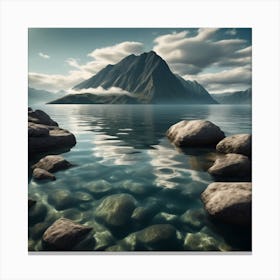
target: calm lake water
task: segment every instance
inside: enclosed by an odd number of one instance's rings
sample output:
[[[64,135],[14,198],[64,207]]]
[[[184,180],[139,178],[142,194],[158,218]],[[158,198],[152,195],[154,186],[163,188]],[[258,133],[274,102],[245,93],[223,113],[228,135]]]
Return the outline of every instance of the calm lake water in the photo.
[[[52,117],[59,125],[75,134],[77,141],[76,146],[61,155],[76,166],[67,170],[56,172],[57,181],[38,182],[29,177],[29,196],[39,201],[29,213],[29,250],[33,251],[44,250],[41,243],[41,237],[46,228],[60,217],[66,217],[82,224],[94,226],[92,234],[95,240],[82,245],[81,250],[140,250],[133,239],[134,233],[154,224],[172,224],[177,230],[178,244],[173,248],[163,244],[158,250],[208,250],[230,251],[234,250],[251,251],[251,236],[248,230],[232,228],[226,225],[215,223],[206,215],[199,194],[214,180],[206,171],[215,158],[215,150],[187,149],[183,151],[174,147],[165,136],[166,130],[173,124],[181,120],[202,119],[210,120],[221,128],[227,136],[240,133],[251,133],[251,106],[211,105],[183,106],[179,105],[167,106],[163,105],[44,105],[31,107],[35,109],[42,109]],[[108,227],[96,218],[95,210],[105,197],[120,193],[128,193],[134,197],[140,210],[146,209],[146,217],[123,228],[116,230]]]

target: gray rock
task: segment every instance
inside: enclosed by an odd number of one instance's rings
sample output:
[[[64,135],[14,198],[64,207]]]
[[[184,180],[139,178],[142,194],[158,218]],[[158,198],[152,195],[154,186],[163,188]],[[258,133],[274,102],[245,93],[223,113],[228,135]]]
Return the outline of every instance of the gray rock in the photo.
[[[29,110],[32,108],[28,108],[28,115],[28,121],[31,122],[39,124],[43,124],[51,126],[58,126],[57,122],[54,121],[49,117],[50,116],[41,110],[34,110],[36,111]]]
[[[135,208],[131,216],[131,219],[138,223],[142,223],[145,222],[151,218],[151,211],[150,211],[147,209],[143,207],[139,207]]]
[[[193,228],[198,229],[202,228],[205,220],[205,211],[202,209],[190,209],[180,216],[180,220],[182,223],[192,227]]]
[[[161,212],[159,213],[153,217],[152,222],[152,223],[157,224],[166,224],[164,223],[171,224],[177,224],[179,220],[177,216],[176,215],[164,212]]]
[[[166,135],[175,145],[180,147],[184,146],[189,147],[199,147],[214,146],[225,137],[224,132],[220,130],[220,128],[211,122],[204,120],[190,120],[192,121],[183,120],[171,126],[167,131]]]
[[[170,249],[174,243],[176,243],[177,239],[176,228],[173,226],[169,224],[157,224],[150,226],[136,233],[136,237],[137,241],[144,245],[148,250],[148,248],[161,249]]]
[[[37,153],[47,152],[60,149],[68,150],[76,144],[76,140],[74,135],[68,131],[64,129],[59,128],[57,123],[50,118],[46,113],[40,110],[32,111],[32,109],[28,107],[28,149],[29,155],[33,155]]]
[[[220,178],[246,178],[251,179],[251,161],[246,156],[238,154],[226,154],[226,155],[222,157],[218,157],[214,163],[213,166],[208,169],[208,172],[215,177]]]
[[[111,231],[100,231],[102,232],[97,232],[94,234],[94,238],[96,242],[94,250],[103,250],[108,247],[115,243],[115,240],[113,236],[110,232]]]
[[[116,194],[107,197],[103,200],[96,210],[95,214],[97,218],[98,218],[105,222],[108,226],[118,227],[127,225],[131,220],[131,215],[136,206],[136,202],[135,200],[131,195],[127,194]]]
[[[209,215],[216,219],[220,220],[224,222],[242,226],[251,226],[251,212],[252,190],[252,183],[222,183],[213,183],[209,185],[201,195],[201,198],[204,204],[205,208]]]
[[[61,156],[57,155],[48,155],[40,160],[39,162],[35,164],[32,168],[38,168],[43,169],[49,172],[55,172],[57,171],[66,169],[72,166],[72,164],[70,163]]]
[[[33,171],[33,178],[39,180],[49,179],[50,180],[56,180],[56,177],[51,173],[43,169],[39,168],[35,168]]]
[[[251,155],[251,148],[252,150],[251,143],[251,134],[239,134],[231,136],[225,138],[221,141],[218,143],[216,147],[217,151],[224,153],[233,153],[242,154],[250,157]]]
[[[58,250],[70,250],[74,247],[85,238],[88,233],[92,230],[92,227],[85,226],[74,222],[68,219],[62,218],[56,221],[44,232],[43,236],[43,240],[50,248]]]
[[[204,233],[199,232],[197,233],[187,233],[184,243],[184,248],[185,250],[198,251],[220,251],[219,246],[219,242],[214,239],[214,238]]]

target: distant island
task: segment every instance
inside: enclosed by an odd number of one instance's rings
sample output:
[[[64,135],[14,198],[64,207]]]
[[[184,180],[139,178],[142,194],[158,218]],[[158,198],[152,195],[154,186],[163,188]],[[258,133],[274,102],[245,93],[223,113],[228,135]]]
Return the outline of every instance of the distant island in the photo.
[[[218,102],[212,98],[206,89],[196,81],[188,81],[179,76],[172,73],[169,67],[165,61],[153,51],[150,51],[137,56],[133,54],[126,57],[114,65],[108,65],[90,78],[73,87],[74,92],[50,102],[48,104],[140,104],[217,104]],[[91,89],[98,89],[98,87],[109,91],[106,93],[91,93]],[[120,92],[109,93],[111,88],[118,89]]]

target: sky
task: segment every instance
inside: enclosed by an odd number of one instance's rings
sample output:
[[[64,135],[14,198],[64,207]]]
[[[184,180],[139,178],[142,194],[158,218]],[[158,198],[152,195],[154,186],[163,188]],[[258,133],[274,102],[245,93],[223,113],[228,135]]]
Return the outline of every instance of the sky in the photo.
[[[172,72],[181,76],[187,80],[195,80],[201,84],[211,93],[220,93],[244,90],[251,87],[251,75],[252,37],[250,28],[30,28],[28,32],[29,87],[56,92],[62,90],[66,91],[82,81],[94,75],[108,64],[115,64],[128,55],[133,54],[137,55],[153,50],[166,61]]]

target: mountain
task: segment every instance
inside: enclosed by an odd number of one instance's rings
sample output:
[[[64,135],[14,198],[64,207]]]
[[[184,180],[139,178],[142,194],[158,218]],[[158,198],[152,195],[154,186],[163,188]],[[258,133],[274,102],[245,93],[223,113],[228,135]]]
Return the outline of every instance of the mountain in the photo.
[[[36,89],[34,88],[28,87],[28,106],[32,106],[38,104],[44,104],[56,98],[59,98],[66,94],[65,93],[65,92],[60,91],[62,92],[55,93],[43,90]]]
[[[217,103],[202,86],[195,82],[187,81],[171,72],[166,62],[153,51],[136,56],[132,54],[126,57],[114,65],[108,65],[95,75],[75,86],[73,90],[84,90],[85,94],[87,89],[102,87],[107,90],[113,87],[130,92],[130,97],[134,97],[136,102],[141,103],[150,103],[154,104],[161,103],[166,103],[170,104],[174,103],[195,104],[203,103],[210,104],[215,104]],[[66,97],[50,102],[52,103],[71,102],[80,98],[74,96],[78,94],[71,94]],[[95,103],[96,95],[88,99],[88,103]],[[84,101],[89,95],[82,97]],[[124,101],[118,98],[119,102]],[[128,94],[124,100],[127,100]]]
[[[211,94],[212,97],[218,102],[222,104],[251,104],[252,100],[252,90],[253,89],[249,88],[246,90],[242,91],[232,92],[220,94]]]

